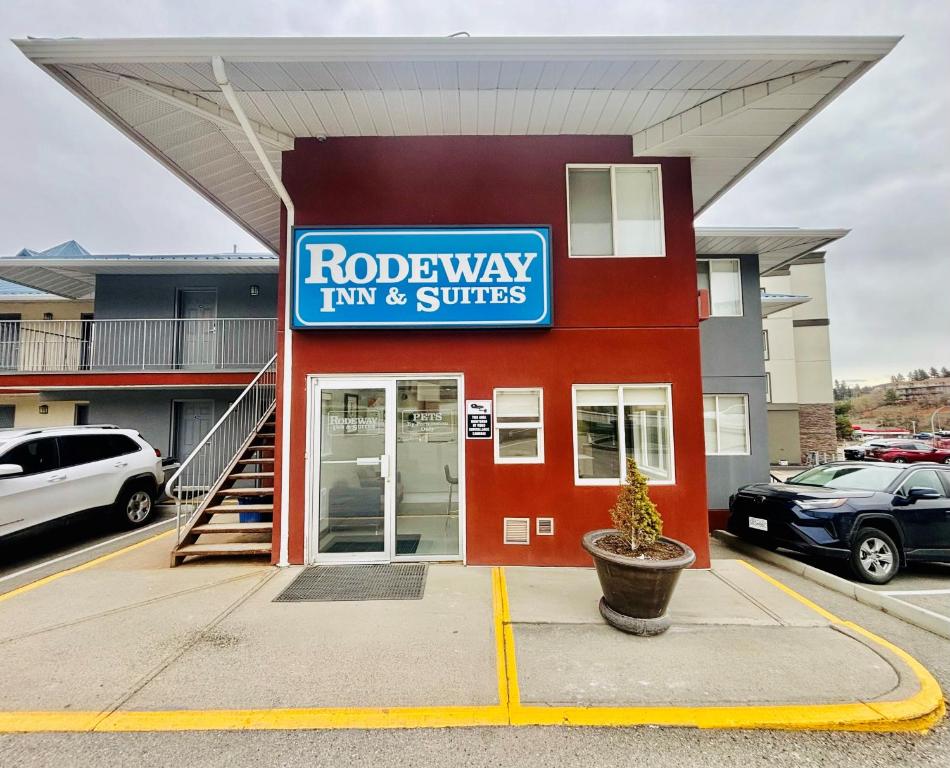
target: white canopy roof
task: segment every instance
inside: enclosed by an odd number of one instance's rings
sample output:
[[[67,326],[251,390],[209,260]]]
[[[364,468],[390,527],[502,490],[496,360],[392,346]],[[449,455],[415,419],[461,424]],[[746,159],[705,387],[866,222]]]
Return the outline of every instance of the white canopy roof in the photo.
[[[772,314],[789,309],[793,308],[811,301],[811,296],[800,294],[786,294],[768,293],[762,292],[761,297],[762,318],[764,318]]]
[[[758,255],[760,275],[767,275],[847,235],[850,230],[846,229],[753,228],[696,227],[696,239],[697,256]]]
[[[211,57],[222,56],[231,85],[270,161],[279,173],[282,151],[292,148],[295,137],[333,136],[590,134],[631,136],[632,152],[639,156],[691,156],[695,210],[701,212],[890,50],[899,37],[759,37],[377,38],[145,39],[123,40],[15,40],[22,52],[273,250],[279,244],[279,198],[234,113],[229,109],[212,72]]]

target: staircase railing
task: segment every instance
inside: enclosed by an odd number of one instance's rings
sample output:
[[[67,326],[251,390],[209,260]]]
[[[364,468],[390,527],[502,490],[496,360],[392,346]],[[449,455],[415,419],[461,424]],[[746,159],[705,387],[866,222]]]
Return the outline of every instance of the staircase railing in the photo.
[[[276,355],[274,355],[185,459],[166,484],[166,494],[176,503],[176,548],[182,539],[182,532],[199,508],[205,496],[234,460],[236,452],[258,426],[276,402]],[[187,516],[183,526],[183,515]]]

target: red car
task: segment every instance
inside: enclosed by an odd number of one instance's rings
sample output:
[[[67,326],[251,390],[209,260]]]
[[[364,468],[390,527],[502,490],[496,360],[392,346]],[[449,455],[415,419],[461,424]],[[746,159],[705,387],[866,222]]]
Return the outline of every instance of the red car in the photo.
[[[929,443],[916,441],[894,442],[888,445],[871,448],[866,452],[866,459],[898,463],[931,462],[950,464],[950,447],[935,447]]]

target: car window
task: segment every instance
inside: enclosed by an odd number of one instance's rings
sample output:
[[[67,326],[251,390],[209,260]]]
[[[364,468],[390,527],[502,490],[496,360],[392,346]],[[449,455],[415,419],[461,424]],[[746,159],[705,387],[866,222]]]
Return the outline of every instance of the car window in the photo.
[[[901,466],[873,465],[822,465],[805,471],[789,479],[788,483],[847,490],[883,491],[905,471]]]
[[[48,472],[60,468],[56,438],[41,438],[22,443],[12,448],[0,459],[0,463],[9,464],[16,464],[22,466],[24,476]]]
[[[119,434],[85,434],[63,436],[59,438],[62,452],[63,466],[73,466],[105,460],[138,451],[141,447],[127,436]]]
[[[946,497],[946,491],[936,470],[931,469],[917,470],[910,474],[906,480],[901,484],[900,494],[906,496],[910,489],[916,487],[922,487],[931,489],[937,491],[942,497]]]

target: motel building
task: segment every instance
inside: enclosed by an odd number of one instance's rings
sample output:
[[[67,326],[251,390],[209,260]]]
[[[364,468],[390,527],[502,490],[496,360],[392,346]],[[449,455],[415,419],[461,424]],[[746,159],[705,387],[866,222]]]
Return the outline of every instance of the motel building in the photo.
[[[85,367],[69,372],[7,371],[8,387],[56,399],[85,398],[92,421],[112,375],[126,388],[230,387],[168,485],[183,510],[173,565],[195,555],[269,554],[275,564],[456,560],[472,564],[588,565],[581,534],[605,525],[629,456],[647,475],[668,534],[693,546],[699,567],[707,566],[710,511],[721,513],[734,486],[768,477],[765,376],[761,335],[763,313],[808,299],[790,296],[762,300],[760,279],[844,235],[840,230],[697,231],[693,220],[887,53],[897,40],[871,37],[605,38],[417,38],[25,40],[16,43],[27,57],[269,248],[276,297],[252,315],[275,320],[271,346],[257,343],[247,356],[240,332],[221,342],[213,315],[176,317],[211,324],[169,331],[167,355],[182,355],[182,335],[191,340],[185,368],[178,358],[162,358],[162,371],[101,369],[91,334]],[[78,274],[94,287],[95,319],[108,308],[105,273],[123,271],[113,264],[43,263],[41,257],[3,261],[0,278],[59,296]],[[115,301],[189,288],[182,266],[139,261]],[[221,255],[204,275],[267,271],[262,263],[232,263]],[[242,297],[250,284],[267,285],[266,276],[242,275]],[[235,360],[233,370],[207,370],[220,360]]]

